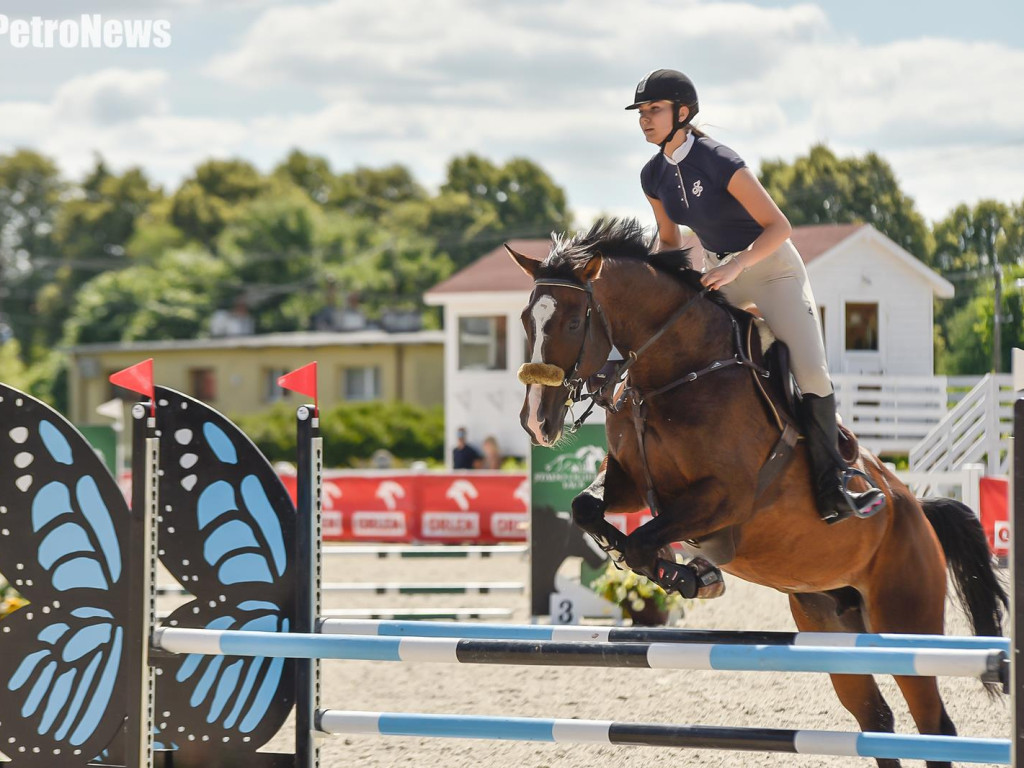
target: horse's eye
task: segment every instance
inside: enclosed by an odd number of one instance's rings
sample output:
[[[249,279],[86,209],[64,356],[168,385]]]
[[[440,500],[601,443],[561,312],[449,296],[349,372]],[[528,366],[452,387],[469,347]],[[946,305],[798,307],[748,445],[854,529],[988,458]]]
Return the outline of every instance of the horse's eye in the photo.
[[[580,328],[581,322],[577,317],[569,322],[568,326],[569,330],[574,331]]]

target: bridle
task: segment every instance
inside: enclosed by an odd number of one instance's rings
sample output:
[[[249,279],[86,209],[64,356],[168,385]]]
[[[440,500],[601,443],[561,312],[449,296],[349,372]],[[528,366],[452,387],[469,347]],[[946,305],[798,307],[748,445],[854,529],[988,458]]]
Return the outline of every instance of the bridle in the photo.
[[[565,376],[561,386],[568,388],[568,401],[575,402],[579,400],[584,379],[577,374],[586,351],[587,341],[590,331],[591,317],[595,309],[602,322],[609,344],[613,343],[612,338],[610,324],[600,305],[594,297],[591,280],[584,284],[572,280],[559,278],[539,278],[534,281],[534,289],[540,286],[566,287],[584,292],[586,296],[587,303],[582,340],[579,352],[571,369]],[[578,425],[574,425],[569,431],[574,432]],[[533,304],[533,296],[529,303]]]

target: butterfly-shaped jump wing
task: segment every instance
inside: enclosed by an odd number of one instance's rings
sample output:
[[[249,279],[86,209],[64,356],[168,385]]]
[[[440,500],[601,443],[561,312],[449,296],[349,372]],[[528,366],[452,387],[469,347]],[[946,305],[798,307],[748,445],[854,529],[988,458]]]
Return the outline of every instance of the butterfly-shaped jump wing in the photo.
[[[126,567],[127,506],[115,482],[91,446],[62,416],[32,397],[0,384],[0,572],[31,603],[0,622],[0,748],[16,766],[85,765],[100,752],[119,730],[126,712],[124,677],[128,599]]]
[[[285,632],[293,630],[295,611],[295,511],[284,485],[254,444],[228,419],[202,403],[173,390],[157,388],[157,413],[161,453],[159,550],[162,563],[195,598],[177,609],[165,621],[170,626]],[[162,736],[177,746],[176,765],[206,764],[229,751],[235,756],[251,753],[274,736],[287,716],[294,699],[294,662],[283,659],[191,656],[158,661],[163,670],[157,685],[157,724]]]

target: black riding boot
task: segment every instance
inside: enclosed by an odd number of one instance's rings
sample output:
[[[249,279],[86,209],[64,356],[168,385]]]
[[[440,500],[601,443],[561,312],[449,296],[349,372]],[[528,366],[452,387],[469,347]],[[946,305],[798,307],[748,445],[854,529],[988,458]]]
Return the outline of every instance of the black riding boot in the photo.
[[[884,507],[887,499],[866,474],[846,466],[838,451],[838,431],[834,394],[824,397],[808,394],[804,394],[800,406],[802,423],[812,470],[812,480],[819,514],[829,525],[851,516],[866,518],[873,515]],[[846,487],[851,478],[858,475],[864,477],[871,487],[861,493],[851,491]]]

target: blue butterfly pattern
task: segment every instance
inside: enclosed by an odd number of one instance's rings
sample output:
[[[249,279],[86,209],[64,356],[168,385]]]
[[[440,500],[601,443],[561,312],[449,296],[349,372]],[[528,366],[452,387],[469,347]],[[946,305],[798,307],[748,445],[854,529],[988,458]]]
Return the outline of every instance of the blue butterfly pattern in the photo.
[[[161,562],[194,597],[164,620],[170,626],[286,632],[295,626],[295,578],[293,556],[295,541],[295,511],[287,492],[268,461],[234,424],[206,405],[171,389],[157,388],[157,419],[161,453],[159,549]],[[214,765],[218,754],[253,751],[276,734],[292,706],[294,695],[294,661],[279,659],[191,655],[154,662],[162,671],[157,687],[157,727],[178,750],[176,764]]]
[[[0,570],[31,603],[0,622],[0,748],[17,766],[85,765],[102,752],[103,762],[123,763],[123,721],[127,710],[125,680],[128,599],[127,538],[129,511],[116,484],[90,446],[70,424],[42,402],[0,384]],[[161,447],[159,544],[161,562],[194,597],[165,619],[170,626],[286,632],[295,627],[294,506],[272,468],[247,437],[216,411],[175,391],[159,388],[157,421]],[[175,751],[174,764],[180,768],[244,763],[249,768],[280,765],[279,756],[255,752],[276,734],[292,707],[294,696],[294,661],[280,659],[152,654],[150,663],[156,668],[155,739],[161,747]]]
[[[85,765],[113,739],[123,720],[125,647],[127,592],[125,541],[118,533],[128,522],[128,509],[119,490],[93,450],[66,420],[38,400],[0,383],[0,527],[0,570],[30,604],[0,622],[4,654],[0,654],[0,749],[20,766]]]

